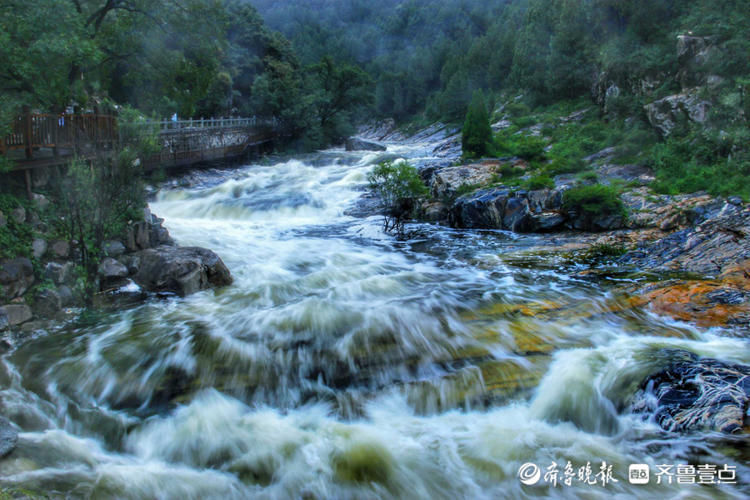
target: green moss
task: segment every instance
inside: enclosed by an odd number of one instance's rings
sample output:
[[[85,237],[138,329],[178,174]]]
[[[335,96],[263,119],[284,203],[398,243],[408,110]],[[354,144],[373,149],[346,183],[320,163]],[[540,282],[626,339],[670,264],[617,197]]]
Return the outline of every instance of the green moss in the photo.
[[[333,460],[333,466],[337,480],[342,482],[365,483],[377,482],[382,484],[387,482],[392,473],[393,459],[389,451],[380,444],[359,442],[351,444],[347,449],[337,454]]]

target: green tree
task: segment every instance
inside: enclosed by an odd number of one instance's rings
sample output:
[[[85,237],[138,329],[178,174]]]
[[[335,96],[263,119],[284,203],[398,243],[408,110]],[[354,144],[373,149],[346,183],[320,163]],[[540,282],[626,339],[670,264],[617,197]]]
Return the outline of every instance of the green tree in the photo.
[[[384,228],[386,232],[395,231],[397,235],[403,236],[405,222],[415,211],[418,200],[428,194],[428,190],[414,167],[404,160],[398,162],[388,161],[380,163],[367,175],[370,186],[380,198],[384,216]]]
[[[467,157],[480,157],[486,155],[488,151],[488,147],[492,139],[492,132],[485,98],[483,92],[479,90],[474,92],[465,120],[462,131],[462,144],[463,154]]]

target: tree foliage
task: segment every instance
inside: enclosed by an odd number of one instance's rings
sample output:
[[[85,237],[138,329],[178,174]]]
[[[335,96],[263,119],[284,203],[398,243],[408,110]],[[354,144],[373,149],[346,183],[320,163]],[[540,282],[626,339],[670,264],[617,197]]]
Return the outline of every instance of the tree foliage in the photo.
[[[468,109],[462,131],[462,147],[464,156],[476,158],[484,156],[488,153],[489,147],[492,140],[492,133],[486,101],[482,91],[475,91]]]
[[[386,232],[395,231],[399,236],[403,236],[405,221],[414,213],[417,201],[427,195],[428,191],[416,169],[404,160],[396,162],[388,161],[379,164],[368,174],[368,179],[371,189],[373,189],[380,199],[384,215],[384,228]]]

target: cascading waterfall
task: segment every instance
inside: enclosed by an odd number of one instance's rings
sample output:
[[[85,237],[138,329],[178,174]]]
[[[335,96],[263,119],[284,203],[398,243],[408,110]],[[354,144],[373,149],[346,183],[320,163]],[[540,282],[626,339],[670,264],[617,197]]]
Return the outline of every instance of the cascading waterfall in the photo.
[[[498,232],[464,232],[420,224],[413,239],[402,243],[382,234],[380,217],[357,218],[346,215],[366,185],[366,173],[381,156],[333,150],[269,165],[250,165],[228,173],[203,172],[196,187],[162,189],[152,207],[180,243],[208,247],[220,254],[235,278],[233,286],[180,299],[154,299],[138,307],[113,314],[90,313],[58,330],[36,334],[2,356],[0,367],[0,407],[21,430],[18,448],[0,463],[0,485],[62,496],[104,498],[602,498],[747,498],[749,472],[741,443],[720,435],[672,435],[626,410],[629,400],[644,377],[658,367],[660,352],[673,347],[729,361],[750,363],[748,342],[714,331],[703,331],[625,306],[607,282],[579,279],[554,266],[516,266],[503,259],[506,252],[534,245],[534,237]],[[659,464],[704,463],[737,466],[738,485],[629,484],[628,464]],[[576,470],[590,462],[594,475],[603,461],[613,466],[613,482],[523,486],[517,472],[528,462],[545,469],[554,461],[563,469],[568,461]],[[387,154],[417,159],[427,156],[428,144],[392,145]]]

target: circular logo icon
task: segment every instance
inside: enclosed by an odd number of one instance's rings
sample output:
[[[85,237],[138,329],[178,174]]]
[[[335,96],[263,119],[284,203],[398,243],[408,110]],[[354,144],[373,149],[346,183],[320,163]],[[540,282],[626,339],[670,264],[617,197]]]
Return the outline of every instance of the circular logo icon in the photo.
[[[534,485],[538,483],[541,477],[541,472],[539,468],[536,464],[532,463],[524,463],[520,468],[518,473],[521,483],[525,485]]]

